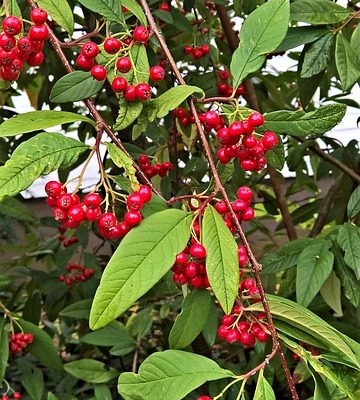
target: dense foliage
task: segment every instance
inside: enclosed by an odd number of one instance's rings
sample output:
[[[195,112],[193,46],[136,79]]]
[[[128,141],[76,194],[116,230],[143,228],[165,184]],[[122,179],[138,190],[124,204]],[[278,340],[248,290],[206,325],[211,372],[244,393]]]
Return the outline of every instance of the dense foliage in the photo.
[[[353,140],[346,145],[327,134],[344,119],[347,106],[360,108],[350,92],[360,81],[360,10],[352,0],[345,6],[330,0],[186,0],[165,2],[140,0],[53,0],[25,1],[3,0],[0,42],[0,95],[1,109],[0,140],[0,374],[2,399],[57,400],[88,399],[105,400],[256,399],[358,399],[360,395],[360,170],[359,141]],[[47,180],[42,201],[49,217],[38,218],[21,195],[36,179],[58,170],[58,180]],[[27,96],[35,111],[24,113],[14,107],[18,96]],[[274,70],[271,62],[288,56],[294,67],[284,72]],[[98,173],[91,188],[84,184],[90,162],[96,161]],[[285,180],[282,171],[291,170],[293,178]],[[73,170],[80,166],[81,172],[74,177]],[[349,121],[356,130],[357,120]]]

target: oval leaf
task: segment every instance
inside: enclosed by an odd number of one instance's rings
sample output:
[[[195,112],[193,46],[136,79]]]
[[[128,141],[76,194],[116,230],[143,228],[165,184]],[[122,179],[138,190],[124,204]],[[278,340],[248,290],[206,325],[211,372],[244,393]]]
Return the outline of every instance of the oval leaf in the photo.
[[[169,342],[170,348],[177,349],[181,349],[191,344],[194,339],[200,334],[207,321],[211,305],[211,296],[207,291],[201,290],[195,290],[189,293],[184,299],[181,312],[177,317],[169,335]]]
[[[226,314],[229,314],[232,308],[238,291],[239,275],[239,269],[237,249],[237,245],[233,236],[221,217],[211,205],[206,208],[202,224],[202,233],[203,243],[207,251],[206,262],[206,269],[210,284],[216,297],[219,301]]]
[[[121,9],[121,5],[120,1],[114,0],[79,0],[80,3],[88,9],[101,15],[105,17],[107,20],[115,22],[123,23],[123,15]]]
[[[182,251],[185,247],[190,235],[190,226],[192,214],[176,209],[171,209],[154,214],[147,218],[137,227],[130,231],[122,241],[110,260],[102,276],[100,284],[96,292],[90,315],[90,328],[95,329],[100,328],[119,316],[161,279],[172,266],[178,253]]]
[[[84,380],[85,382],[94,383],[105,383],[115,378],[120,374],[117,370],[108,367],[103,363],[99,361],[91,359],[82,359],[65,364],[64,368],[66,372],[78,379]]]
[[[71,36],[74,29],[74,19],[72,9],[71,9],[67,0],[38,0],[37,3],[38,5],[46,10],[54,21],[60,26],[66,30]]]
[[[337,69],[339,74],[343,89],[348,90],[359,80],[360,76],[360,72],[358,59],[357,55],[350,45],[350,43],[345,39],[341,33],[338,33],[336,40],[336,44],[335,57]]]
[[[147,20],[145,15],[142,9],[136,0],[121,0],[121,5],[123,6],[127,9],[138,18],[142,25],[147,26]]]
[[[135,342],[133,338],[132,338],[123,324],[117,321],[114,321],[105,327],[95,332],[91,332],[81,338],[81,342],[98,346],[115,346],[120,344],[125,347],[131,345],[135,348]]]
[[[358,280],[360,280],[360,228],[349,223],[345,223],[344,225],[340,227],[337,238],[337,241],[342,250],[345,252],[344,260],[347,265],[354,270],[355,273]]]
[[[234,376],[232,372],[221,368],[213,361],[209,359],[199,355],[177,350],[168,350],[163,352],[155,353],[148,357],[141,365],[138,374],[127,372],[120,374],[118,389],[122,397],[126,400],[131,400],[136,398],[138,400],[169,400],[169,394],[171,394],[171,400],[181,400],[189,393],[207,381],[211,381]]]
[[[20,144],[9,159],[4,166],[0,167],[0,201],[6,197],[13,196],[31,185],[35,179],[42,175],[46,175],[58,168],[62,167],[66,168],[74,164],[80,154],[87,150],[88,146],[77,140],[55,133],[41,133],[27,141]]]
[[[89,98],[95,95],[99,92],[103,85],[104,81],[99,81],[93,78],[89,72],[79,71],[74,71],[62,77],[56,82],[51,91],[50,96],[50,101],[57,103],[73,102]]]
[[[355,189],[353,193],[351,194],[347,207],[347,213],[349,218],[353,218],[359,214],[360,212],[360,185],[359,187]]]
[[[140,115],[144,105],[142,101],[128,102],[121,98],[120,101],[120,110],[117,118],[115,123],[113,127],[114,130],[119,131],[124,129],[131,125],[137,118]]]

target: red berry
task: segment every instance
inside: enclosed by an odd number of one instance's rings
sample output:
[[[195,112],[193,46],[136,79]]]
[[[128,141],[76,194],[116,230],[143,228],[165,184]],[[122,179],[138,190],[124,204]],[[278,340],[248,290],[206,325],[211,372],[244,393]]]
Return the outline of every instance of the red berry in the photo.
[[[81,50],[81,54],[82,54],[87,58],[95,58],[99,53],[99,48],[97,44],[91,41],[90,42],[84,43]]]
[[[192,49],[192,55],[194,59],[198,59],[202,57],[203,55],[203,53],[201,49],[199,48],[196,48]]]
[[[86,71],[90,71],[93,66],[94,66],[95,62],[96,61],[92,58],[87,58],[82,54],[80,54],[76,59],[76,65],[80,68]]]
[[[256,287],[256,285],[255,281],[251,278],[246,278],[242,284],[242,287],[247,290],[252,288]]]
[[[43,25],[33,25],[35,26],[31,26],[29,30],[29,37],[33,40],[45,40],[48,38],[49,32],[47,26]]]
[[[122,92],[127,89],[128,84],[127,80],[125,78],[121,77],[115,77],[111,84],[112,88],[116,93],[121,92]]]
[[[251,135],[249,135],[244,137],[241,143],[245,148],[250,149],[256,146],[258,142],[255,136]]]
[[[142,185],[138,191],[138,192],[142,199],[144,203],[146,203],[150,201],[152,197],[152,193],[151,189],[147,186],[146,185]]]
[[[189,45],[185,45],[184,47],[183,45],[183,50],[186,55],[192,54],[193,48],[193,47]]]
[[[32,51],[32,52],[37,53],[43,50],[44,46],[44,41],[42,40],[34,40],[30,38],[31,39]]]
[[[27,62],[29,66],[37,66],[41,65],[44,60],[44,53],[40,51],[41,52],[31,54],[29,58],[28,57]]]
[[[102,81],[106,78],[107,72],[105,67],[101,65],[94,65],[91,69],[91,74],[95,80]]]
[[[245,93],[245,89],[243,85],[240,85],[236,90],[235,94],[237,95],[235,96],[240,96],[244,94]]]
[[[184,271],[187,278],[192,279],[190,278],[195,278],[199,273],[198,264],[197,264],[194,262],[188,262],[185,266],[185,267]]]
[[[122,58],[118,58],[116,62],[116,67],[118,71],[122,73],[126,73],[129,72],[132,67],[131,61],[126,57],[120,57]]]
[[[13,50],[9,51],[9,52],[2,50],[0,50],[0,64],[4,66],[8,66],[11,65],[11,64],[16,57],[16,52]]]
[[[248,331],[250,327],[250,323],[247,321],[240,321],[239,323],[238,321],[237,327],[240,332],[246,332]]]
[[[240,138],[240,135],[244,134],[244,131],[242,122],[238,121],[236,121],[229,125],[228,129],[228,133],[230,137],[233,137]]]
[[[1,398],[1,400],[10,400],[9,396],[5,395],[4,394]]]
[[[235,212],[241,212],[245,211],[245,210],[248,206],[247,204],[244,200],[238,199],[232,203],[232,207]]]
[[[227,209],[227,206],[225,202],[224,201],[220,201],[215,204],[215,209],[221,214],[222,214],[226,213]]]
[[[241,338],[239,331],[236,329],[228,329],[227,334],[225,340],[230,344],[240,341],[240,336]]]
[[[200,49],[202,53],[202,55],[206,55],[209,54],[210,50],[210,47],[208,45],[204,44],[203,43],[200,47]]]
[[[3,20],[2,25],[4,33],[9,36],[14,36],[20,33],[22,29],[22,21],[18,18],[14,16],[8,16]]]
[[[240,336],[240,341],[243,345],[248,346],[254,346],[256,341],[254,335],[251,334],[247,332],[242,332]]]
[[[68,216],[67,214],[68,219],[76,223],[78,223],[82,222],[85,218],[85,213],[82,206],[80,205],[74,205],[76,206],[72,206],[68,211]]]
[[[198,400],[212,400],[212,398],[208,396],[201,396],[196,399]]]
[[[221,94],[227,94],[228,89],[228,85],[226,83],[222,82],[217,85],[218,93]]]
[[[269,338],[269,336],[265,331],[261,330],[260,330],[255,333],[256,338],[261,342],[267,342]]]
[[[159,10],[164,11],[170,12],[171,10],[171,8],[169,4],[167,3],[163,3],[159,5]]]
[[[189,252],[191,256],[200,259],[202,259],[206,257],[206,250],[204,246],[202,244],[198,243],[194,243],[190,248],[190,250]]]
[[[1,34],[0,35],[0,46],[3,50],[8,51],[12,50],[16,45],[16,40],[14,37],[6,35],[7,34],[3,33]],[[21,40],[20,38],[19,41]]]
[[[265,132],[263,137],[262,137],[261,141],[265,150],[269,150],[276,146],[278,143],[278,139],[275,133],[271,131],[266,131],[268,132]]]
[[[197,276],[195,277],[190,279],[189,282],[190,285],[196,288],[199,288],[204,286],[204,282],[202,276]]]
[[[109,37],[105,39],[104,44],[104,50],[109,54],[116,54],[122,47],[121,41],[116,38],[110,37]]]
[[[137,98],[136,87],[133,85],[129,85],[125,91],[124,92],[124,96],[125,100],[130,101],[135,101]]]
[[[29,37],[26,36],[19,39],[17,45],[18,50],[23,53],[30,53],[32,50],[32,42]]]
[[[14,400],[18,400],[21,399],[22,396],[20,392],[14,392],[13,394],[13,398]]]
[[[218,73],[219,80],[220,79],[225,81],[230,78],[230,73],[225,69],[224,70],[220,70]]]
[[[101,214],[101,210],[99,206],[98,208],[87,208],[85,212],[85,217],[86,219],[91,221],[95,221],[99,218]]]
[[[235,321],[235,318],[231,315],[224,315],[223,317],[222,315],[221,321],[222,325],[228,326],[232,325]]]
[[[221,324],[217,330],[217,333],[220,338],[222,339],[226,339],[228,332],[228,326],[222,325]]]
[[[56,197],[60,195],[62,191],[62,185],[60,182],[56,181],[48,181],[45,186],[45,190],[48,196],[51,196]]]
[[[100,207],[101,203],[102,200],[100,195],[96,193],[89,193],[84,196],[84,200],[83,201],[85,206],[89,208],[94,209]]]
[[[135,87],[136,91],[136,95],[138,99],[143,100],[149,100],[152,94],[150,85],[149,85],[146,83],[140,83]]]
[[[74,199],[72,195],[70,194],[64,193],[66,194],[61,194],[57,199],[57,206],[62,209],[64,210],[68,210],[73,204],[74,206]]]
[[[57,207],[53,209],[53,216],[56,221],[60,222],[64,222],[66,220],[67,216],[67,212],[61,208],[59,207]]]
[[[138,211],[127,211],[129,212],[125,213],[124,218],[125,222],[130,226],[134,226],[139,224],[141,222],[142,218],[142,216],[140,212]]]
[[[249,187],[245,186],[242,186],[238,188],[237,193],[237,197],[242,200],[247,201],[251,200],[253,196],[253,192],[252,191]]]
[[[36,25],[40,25],[46,22],[48,15],[47,11],[41,8],[33,8],[30,13],[30,17],[31,21],[35,23]]]
[[[242,214],[242,218],[244,221],[248,221],[255,217],[255,211],[251,207],[247,207],[249,208],[246,208]]]
[[[204,122],[208,125],[212,127],[215,127],[220,124],[220,117],[218,113],[214,111],[209,111],[204,114]]]
[[[129,195],[126,202],[129,211],[138,211],[142,208],[144,204],[142,196],[138,193],[134,193]]]
[[[109,229],[116,225],[117,222],[116,217],[113,213],[108,212],[103,214],[99,217],[99,218],[97,222],[100,229]]]
[[[231,161],[231,157],[227,154],[224,147],[221,147],[217,152],[217,157],[222,164],[226,164],[230,162]]]
[[[248,121],[253,127],[257,127],[263,125],[264,123],[264,116],[259,112],[254,112],[248,117]]]
[[[165,77],[165,69],[162,67],[158,65],[159,66],[154,66],[150,68],[150,78],[154,81],[162,81]]]
[[[133,36],[136,41],[141,43],[145,43],[149,38],[150,34],[148,28],[145,27],[141,25],[135,28],[133,32]]]

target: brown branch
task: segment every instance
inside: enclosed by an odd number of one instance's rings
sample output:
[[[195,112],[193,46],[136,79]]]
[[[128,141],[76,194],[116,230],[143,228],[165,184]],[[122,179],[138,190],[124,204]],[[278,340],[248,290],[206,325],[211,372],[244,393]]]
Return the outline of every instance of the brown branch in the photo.
[[[98,30],[94,30],[94,31],[88,33],[74,40],[65,42],[61,42],[60,45],[63,48],[70,48],[79,44],[84,40],[97,36],[99,36],[99,34]]]

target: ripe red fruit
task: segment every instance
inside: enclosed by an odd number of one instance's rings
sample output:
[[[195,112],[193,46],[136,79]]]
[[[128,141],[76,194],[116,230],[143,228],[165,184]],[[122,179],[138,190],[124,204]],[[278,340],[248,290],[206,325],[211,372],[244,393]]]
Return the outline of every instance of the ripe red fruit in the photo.
[[[142,196],[138,193],[133,193],[129,195],[126,201],[127,206],[129,211],[138,211],[143,207],[144,203]]]
[[[203,55],[203,53],[201,49],[199,48],[193,48],[192,51],[192,55],[194,59],[198,59],[202,57]]]
[[[137,98],[136,87],[133,85],[129,85],[125,91],[124,92],[124,96],[125,100],[130,101],[135,101]]]
[[[22,396],[20,392],[14,392],[13,394],[13,398],[14,400],[18,400],[22,398]]]
[[[204,122],[208,125],[212,127],[215,127],[220,124],[220,117],[218,113],[214,111],[209,111],[204,114]]]
[[[23,37],[18,40],[17,47],[20,52],[26,53],[30,53],[32,50],[32,42],[29,37],[25,36],[26,37]]]
[[[69,220],[75,223],[79,223],[83,221],[85,218],[85,213],[82,206],[80,205],[74,205],[76,206],[72,206],[68,211],[68,212],[67,216]]]
[[[67,212],[61,208],[57,207],[53,209],[53,216],[56,221],[60,222],[64,222],[66,220],[67,216]]]
[[[242,214],[242,218],[244,221],[248,221],[255,217],[255,211],[251,207],[247,207]]]
[[[274,147],[278,144],[278,139],[275,133],[271,131],[266,131],[264,134],[263,138],[261,140],[263,146],[265,150],[269,150]]]
[[[222,82],[220,84],[219,82],[217,86],[218,92],[219,94],[223,94],[223,95],[227,94],[228,89],[228,85],[226,83]]]
[[[14,37],[6,35],[7,34],[4,33],[0,34],[0,46],[3,50],[8,51],[9,51],[15,47],[16,45],[16,40]],[[19,40],[21,40],[20,38]]]
[[[10,65],[15,58],[16,58],[16,54],[13,50],[9,52],[2,50],[0,50],[0,64],[6,66],[6,65]]]
[[[87,208],[85,212],[85,217],[86,219],[91,221],[95,221],[99,218],[101,214],[101,210],[99,206],[98,208]]]
[[[218,149],[217,153],[217,157],[222,164],[226,164],[230,162],[231,159],[225,151],[225,149],[226,148],[222,147]]]
[[[45,187],[45,191],[49,197],[50,196],[56,197],[60,195],[62,190],[62,185],[60,182],[56,181],[50,181],[46,183]]]
[[[159,10],[164,11],[170,12],[171,10],[171,8],[169,4],[167,3],[163,3],[159,5]]]
[[[133,37],[137,42],[144,43],[149,39],[150,34],[148,28],[145,27],[141,25],[135,28],[133,32]]]
[[[178,264],[179,264],[183,265],[187,263],[187,254],[183,252],[179,253],[176,257],[176,261],[174,261]]]
[[[248,207],[247,203],[243,200],[242,199],[238,199],[232,203],[232,207],[235,212],[243,212]]]
[[[228,129],[228,133],[230,137],[233,137],[240,138],[240,135],[244,134],[244,132],[243,125],[241,121],[236,121],[229,125]]]
[[[33,9],[32,9],[30,13],[30,17],[31,21],[35,23],[36,25],[40,25],[46,22],[48,15],[47,11],[46,11],[43,9],[38,7]]]
[[[257,127],[263,125],[264,121],[264,116],[259,112],[254,112],[248,117],[248,121],[253,127]]]
[[[86,71],[90,71],[93,66],[94,66],[95,60],[92,58],[87,58],[82,54],[80,54],[76,59],[76,65],[80,68]]]
[[[248,346],[254,346],[256,341],[254,335],[251,334],[247,332],[242,332],[240,336],[240,341],[243,345]]]
[[[158,65],[159,66],[154,66],[150,68],[150,78],[154,81],[162,81],[165,77],[165,70],[162,66]]]
[[[2,24],[3,32],[9,36],[14,36],[20,33],[22,29],[22,21],[18,18],[14,16],[8,16],[3,20]]]
[[[261,342],[267,342],[269,338],[269,336],[266,332],[262,330],[258,330],[255,334],[256,338]]]
[[[106,78],[107,72],[105,67],[101,65],[94,65],[91,69],[91,74],[95,80],[102,81]]]
[[[253,196],[253,192],[252,191],[249,187],[245,186],[240,186],[237,191],[237,195],[238,199],[240,199],[246,201],[251,200]]]
[[[37,53],[43,50],[44,46],[44,41],[42,40],[34,40],[30,38],[31,40],[32,48],[32,52]]]
[[[190,248],[190,250],[189,252],[191,256],[200,259],[202,259],[206,257],[206,250],[204,246],[202,244],[198,243],[194,243]]]
[[[128,83],[126,79],[122,77],[115,77],[111,84],[112,88],[116,93],[121,92],[123,92],[128,87]]]
[[[74,206],[74,199],[72,195],[70,194],[68,194],[64,193],[66,194],[61,194],[57,199],[57,207],[58,207],[64,210],[68,210],[73,204]]]
[[[116,217],[113,213],[108,212],[101,215],[98,220],[97,223],[100,229],[104,229],[107,230],[111,228],[116,225],[117,222]]]
[[[256,146],[258,142],[255,136],[251,135],[249,135],[244,137],[241,144],[246,148],[248,149],[252,148]]]
[[[241,332],[246,332],[248,331],[250,327],[250,323],[247,321],[239,321],[237,325],[238,330]]]
[[[222,339],[226,339],[228,332],[228,327],[224,325],[220,325],[218,329],[217,328],[217,333],[220,338]]]
[[[208,396],[201,396],[196,399],[198,400],[212,400],[212,398]]]
[[[236,329],[228,329],[227,334],[225,340],[230,344],[240,341],[240,336],[241,338],[239,331]]]
[[[152,93],[150,85],[146,83],[140,83],[135,87],[136,91],[136,95],[138,99],[143,100],[147,100],[151,98]]]
[[[252,288],[256,287],[256,285],[255,281],[251,278],[246,278],[242,283],[242,287],[247,290]]]
[[[189,282],[190,285],[196,288],[204,287],[204,281],[202,276],[197,276],[195,277],[190,279]]]
[[[129,72],[132,67],[131,61],[126,57],[120,57],[122,58],[118,58],[116,62],[116,67],[118,71],[122,73],[126,73]]]
[[[189,45],[185,45],[184,47],[183,45],[183,50],[186,55],[192,54],[193,48],[193,47]]]
[[[208,45],[204,44],[201,44],[199,48],[202,53],[202,55],[206,55],[209,54],[210,50],[210,47]]]
[[[223,317],[222,315],[221,321],[222,325],[228,326],[232,325],[235,321],[235,318],[231,315],[224,315]]]
[[[91,41],[90,42],[84,43],[81,50],[81,54],[82,54],[87,58],[95,58],[99,53],[99,48],[97,44]]]
[[[31,66],[37,66],[41,65],[44,60],[45,57],[43,52],[39,51],[41,52],[31,54],[27,60],[28,65]]]
[[[104,44],[104,50],[109,54],[116,54],[122,47],[121,41],[116,38],[110,37],[109,37],[105,39]]]
[[[35,26],[31,26],[29,30],[29,37],[33,40],[45,40],[47,39],[49,34],[47,26],[43,25],[33,25]]]
[[[101,203],[101,198],[99,194],[95,193],[89,193],[84,196],[84,200],[83,201],[85,206],[89,208],[94,209],[100,207]]]
[[[152,197],[152,193],[151,189],[147,186],[145,185],[141,185],[138,191],[138,192],[142,199],[143,203],[146,203],[150,201]]]
[[[188,262],[185,266],[184,272],[185,272],[186,277],[190,279],[194,278],[199,275],[199,271],[198,264],[194,262]]]
[[[142,216],[140,212],[138,211],[130,211],[126,213],[125,212],[124,219],[125,221],[129,226],[133,226],[137,225],[141,222],[142,218]]]
[[[225,202],[224,201],[220,201],[215,204],[215,209],[221,214],[225,214],[227,210],[227,206]]]
[[[225,81],[230,78],[230,73],[225,69],[224,70],[220,70],[218,73],[219,80],[220,79]]]

